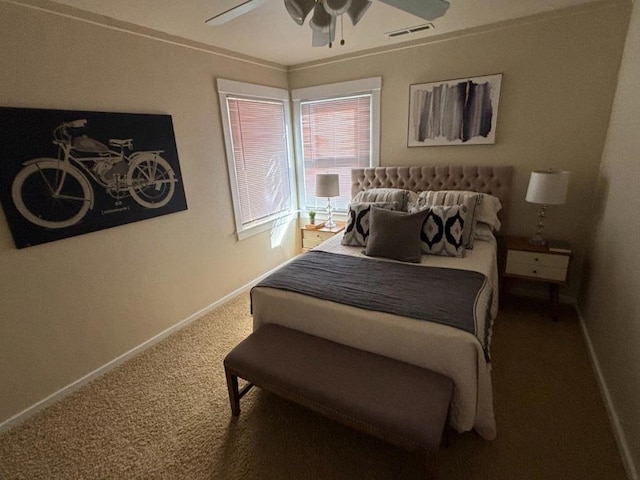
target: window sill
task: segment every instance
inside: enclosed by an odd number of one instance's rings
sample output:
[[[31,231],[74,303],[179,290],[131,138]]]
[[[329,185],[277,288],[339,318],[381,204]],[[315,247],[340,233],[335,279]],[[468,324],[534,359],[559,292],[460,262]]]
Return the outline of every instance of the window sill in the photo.
[[[273,230],[296,219],[296,213],[288,213],[278,217],[269,219],[245,228],[243,230],[239,230],[236,234],[238,241],[242,241],[243,240],[264,232]]]
[[[347,221],[348,217],[348,211],[335,211],[331,214],[334,220],[343,221]],[[317,212],[316,217],[316,221],[325,221],[329,218],[326,212]],[[308,221],[309,217],[308,213],[304,213],[300,216],[306,221]]]

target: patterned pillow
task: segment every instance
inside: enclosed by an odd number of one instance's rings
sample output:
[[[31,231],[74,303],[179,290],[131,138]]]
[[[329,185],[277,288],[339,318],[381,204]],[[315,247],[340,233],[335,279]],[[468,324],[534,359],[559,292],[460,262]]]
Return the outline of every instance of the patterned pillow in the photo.
[[[409,191],[404,189],[392,188],[374,188],[368,190],[362,191],[356,194],[352,200],[352,203],[373,202],[398,202],[397,210],[407,211],[407,207],[409,195]]]
[[[419,193],[417,202],[409,211],[416,211],[433,206],[446,206],[465,205],[467,208],[467,219],[463,233],[463,244],[464,248],[473,249],[474,232],[477,220],[477,215],[480,210],[479,206],[482,200],[482,195],[476,192],[464,191],[443,190],[441,191],[424,191]]]
[[[343,237],[341,241],[342,245],[355,246],[366,246],[369,235],[370,214],[371,206],[374,205],[380,208],[391,210],[398,210],[398,202],[362,202],[360,203],[351,203],[349,206],[348,218],[347,223]]]
[[[455,206],[434,206],[427,209],[429,211],[423,224],[420,235],[422,251],[428,254],[461,257],[464,251],[463,233],[465,221],[467,214],[467,209],[465,205],[457,205]]]

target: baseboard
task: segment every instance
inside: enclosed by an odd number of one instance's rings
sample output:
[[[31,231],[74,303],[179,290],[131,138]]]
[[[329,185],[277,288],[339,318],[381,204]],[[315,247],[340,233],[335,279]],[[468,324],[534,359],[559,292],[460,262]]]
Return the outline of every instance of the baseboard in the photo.
[[[291,259],[264,274],[245,285],[198,311],[116,358],[32,405],[15,415],[0,423],[0,433],[15,427],[35,414],[79,389],[94,379],[104,374],[171,335],[207,313],[217,308],[250,289],[265,277],[293,259]]]
[[[598,383],[614,433],[614,436],[628,476],[629,480],[640,480],[637,469],[635,465],[628,446],[625,435],[615,408],[607,385],[605,380],[585,323],[578,306],[576,304],[576,309],[591,360],[598,382]]]

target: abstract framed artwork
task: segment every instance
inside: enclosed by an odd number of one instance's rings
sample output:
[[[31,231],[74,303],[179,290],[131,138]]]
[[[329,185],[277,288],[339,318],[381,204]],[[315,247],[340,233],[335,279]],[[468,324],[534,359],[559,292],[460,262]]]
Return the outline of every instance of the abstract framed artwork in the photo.
[[[491,75],[411,85],[408,128],[408,147],[485,144],[495,144],[495,139],[502,74]]]
[[[0,107],[0,199],[17,248],[23,248],[180,211],[187,209],[171,116],[159,114],[135,114]]]

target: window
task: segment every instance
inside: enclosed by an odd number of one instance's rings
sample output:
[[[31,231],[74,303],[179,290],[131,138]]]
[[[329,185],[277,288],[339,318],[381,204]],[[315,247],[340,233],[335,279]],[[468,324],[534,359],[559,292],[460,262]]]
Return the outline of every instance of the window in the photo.
[[[294,190],[295,186],[292,166],[290,142],[288,133],[289,111],[288,92],[285,90],[219,79],[218,86],[229,173],[237,232],[239,239],[270,229],[276,221],[292,214],[295,208]]]
[[[315,198],[315,177],[317,173],[338,173],[340,181],[340,197],[331,200],[336,210],[346,210],[351,196],[351,169],[357,167],[366,167],[379,165],[379,98],[381,82],[379,77],[361,80],[295,90],[293,92],[298,157],[300,204],[306,209],[314,209],[319,205],[325,206],[326,198]]]

